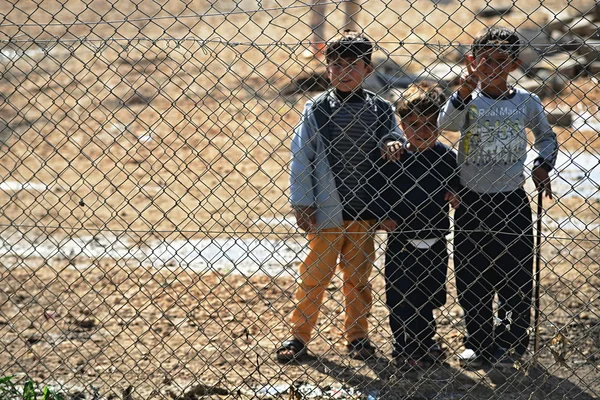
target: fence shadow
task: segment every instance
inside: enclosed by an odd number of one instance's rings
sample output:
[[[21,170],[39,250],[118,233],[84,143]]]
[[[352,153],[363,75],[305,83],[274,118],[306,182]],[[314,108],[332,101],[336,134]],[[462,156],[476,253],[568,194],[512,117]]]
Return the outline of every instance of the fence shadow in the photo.
[[[406,399],[410,400],[433,399],[487,399],[491,398],[514,399],[563,399],[590,400],[596,398],[568,379],[552,375],[549,371],[538,365],[519,370],[513,368],[501,370],[489,367],[478,371],[467,371],[446,363],[436,365],[425,371],[400,372],[384,357],[375,357],[365,362],[365,367],[374,373],[376,378],[370,377],[360,368],[348,364],[344,365],[317,355],[307,360],[305,364],[323,374],[327,375],[344,384],[358,389],[371,400],[384,399]]]
[[[361,392],[366,393],[376,399],[406,399],[415,400],[437,398],[435,399],[466,398],[470,397],[479,399],[494,397],[494,390],[488,386],[483,380],[476,380],[446,363],[435,366],[425,371],[412,371],[406,372],[400,371],[385,357],[374,357],[365,362],[365,367],[369,369],[375,374],[376,378],[371,378],[361,372],[362,368],[358,369],[348,365],[342,365],[330,360],[317,356],[310,365],[316,370],[350,386],[358,388]]]
[[[536,389],[540,398],[545,399],[562,399],[566,398],[580,400],[585,400],[596,399],[597,397],[591,395],[581,387],[565,378],[562,378],[554,375],[541,365],[537,364],[531,366],[524,371],[510,370],[512,372],[501,374],[492,372],[488,372],[490,379],[496,386],[500,390],[515,390],[524,389],[532,387]]]

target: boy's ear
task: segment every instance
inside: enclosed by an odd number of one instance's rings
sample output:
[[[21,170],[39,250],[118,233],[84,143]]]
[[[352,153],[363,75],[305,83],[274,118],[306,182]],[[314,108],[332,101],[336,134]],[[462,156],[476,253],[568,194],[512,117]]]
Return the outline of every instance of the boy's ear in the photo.
[[[374,67],[372,62],[370,62],[367,64],[366,71],[366,75],[367,75],[371,74],[374,70]]]

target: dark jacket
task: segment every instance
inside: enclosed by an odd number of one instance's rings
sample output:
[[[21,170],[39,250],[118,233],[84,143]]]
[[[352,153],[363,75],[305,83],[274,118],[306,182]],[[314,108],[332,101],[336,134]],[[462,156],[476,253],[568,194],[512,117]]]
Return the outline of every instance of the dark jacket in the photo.
[[[374,188],[384,188],[374,193],[372,212],[380,219],[394,219],[398,224],[398,233],[404,233],[408,239],[421,239],[442,237],[449,233],[449,203],[444,199],[446,192],[451,191],[456,193],[460,192],[460,183],[456,158],[456,153],[446,146],[438,142],[433,148],[422,152],[412,152],[406,151],[398,162],[387,162],[380,170],[373,185]]]

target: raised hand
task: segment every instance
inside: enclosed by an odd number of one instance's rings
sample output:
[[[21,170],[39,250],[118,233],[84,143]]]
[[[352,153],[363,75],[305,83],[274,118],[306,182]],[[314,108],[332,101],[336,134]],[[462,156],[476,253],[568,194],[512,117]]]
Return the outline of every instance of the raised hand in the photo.
[[[404,152],[404,144],[400,141],[389,141],[383,145],[381,152],[383,158],[389,161],[395,161],[399,160]]]
[[[473,91],[478,85],[479,79],[476,68],[476,62],[472,55],[468,55],[465,57],[466,63],[466,73],[463,73],[460,79],[459,95],[462,99],[466,99]]]

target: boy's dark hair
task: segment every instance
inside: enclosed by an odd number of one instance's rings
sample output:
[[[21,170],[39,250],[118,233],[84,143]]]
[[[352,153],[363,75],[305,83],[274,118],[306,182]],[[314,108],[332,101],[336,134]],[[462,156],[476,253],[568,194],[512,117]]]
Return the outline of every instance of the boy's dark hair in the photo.
[[[519,37],[515,31],[504,27],[493,27],[485,29],[476,35],[472,47],[472,53],[475,58],[478,53],[487,48],[496,48],[501,51],[510,54],[514,59],[518,58],[521,49]]]
[[[432,115],[437,116],[446,102],[446,98],[441,87],[433,82],[423,81],[419,83],[411,84],[404,92],[401,99],[397,102],[397,106],[396,110],[401,119],[413,114],[418,115]]]
[[[347,59],[363,59],[367,64],[371,64],[371,60],[373,49],[373,43],[363,34],[355,31],[345,30],[337,37],[328,43],[325,53],[326,61],[329,62],[334,61],[340,58]]]

